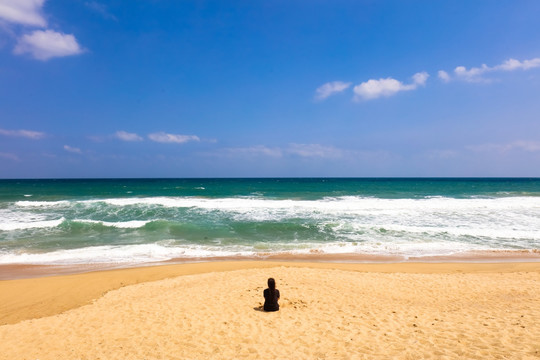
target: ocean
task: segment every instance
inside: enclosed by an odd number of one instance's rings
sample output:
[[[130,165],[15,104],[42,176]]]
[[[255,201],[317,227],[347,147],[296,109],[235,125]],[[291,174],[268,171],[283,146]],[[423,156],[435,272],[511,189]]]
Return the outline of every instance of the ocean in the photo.
[[[0,180],[0,264],[34,264],[57,265],[92,264],[134,264],[160,262],[172,260],[185,261],[234,258],[261,259],[278,256],[315,256],[333,255],[393,257],[404,260],[498,251],[536,253],[540,250],[540,179],[534,178],[419,178],[359,178],[299,178],[251,179],[103,179],[81,180]]]

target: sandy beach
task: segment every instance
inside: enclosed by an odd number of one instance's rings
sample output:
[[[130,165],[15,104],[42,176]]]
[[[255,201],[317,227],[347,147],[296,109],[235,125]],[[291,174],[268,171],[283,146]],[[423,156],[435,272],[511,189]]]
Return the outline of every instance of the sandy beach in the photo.
[[[0,359],[280,359],[422,359],[540,359],[540,263],[350,264],[289,262],[241,261],[158,266],[26,279],[0,281]],[[269,276],[275,278],[282,295],[280,311],[272,314],[261,311],[263,289]]]

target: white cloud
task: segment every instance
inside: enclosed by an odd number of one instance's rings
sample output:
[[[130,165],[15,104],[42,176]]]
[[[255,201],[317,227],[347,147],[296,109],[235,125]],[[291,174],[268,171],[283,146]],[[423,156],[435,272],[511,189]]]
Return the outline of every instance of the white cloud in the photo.
[[[395,79],[391,78],[371,79],[358,85],[353,88],[355,95],[355,100],[359,100],[362,98],[367,100],[374,99],[385,96],[391,96],[401,91],[407,91],[414,90],[420,86],[424,86],[429,76],[428,72],[421,72],[413,75],[413,82],[409,84],[405,84]]]
[[[492,143],[468,146],[467,149],[478,152],[492,152],[494,151],[503,153],[508,152],[514,150],[519,150],[529,152],[540,152],[540,142],[536,141],[522,140],[518,140],[513,142],[502,144],[494,144]]]
[[[117,138],[123,141],[141,141],[144,139],[135,133],[130,133],[123,131],[118,131],[113,135]]]
[[[163,143],[180,143],[178,144],[185,143],[191,141],[200,141],[200,137],[193,135],[170,134],[163,132],[156,133],[148,134],[148,138],[153,141]]]
[[[45,0],[0,0],[0,26],[4,22],[11,24],[21,25],[25,27],[35,27],[46,28],[43,30],[38,30],[18,36],[19,28],[14,28],[6,27],[9,33],[12,33],[14,37],[18,37],[13,53],[19,55],[28,53],[34,58],[40,60],[47,60],[51,58],[81,54],[83,50],[75,38],[73,34],[66,34],[52,30],[46,29],[47,23],[42,13],[42,10]]]
[[[429,74],[426,72],[420,72],[413,75],[414,85],[426,86],[424,85],[429,77]]]
[[[467,70],[465,66],[459,66],[454,69],[454,72],[457,78],[470,82],[484,82],[490,80],[482,79],[481,75],[489,71],[493,70],[483,63],[481,67],[474,67]]]
[[[261,145],[255,145],[257,146],[234,148],[228,148],[224,149],[218,153],[218,155],[237,156],[248,156],[252,157],[257,156],[264,156],[273,157],[277,158],[282,157],[283,153],[281,149],[276,147],[277,148],[272,148]]]
[[[511,71],[519,69],[524,70],[528,70],[532,68],[540,67],[540,58],[535,58],[521,62],[519,60],[513,59],[511,58],[503,63],[493,68],[497,70],[510,71]]]
[[[315,100],[323,100],[334,94],[341,92],[345,90],[350,87],[351,83],[349,81],[348,83],[340,81],[336,81],[330,82],[324,84],[316,89]]]
[[[427,158],[432,159],[438,160],[439,159],[447,159],[454,158],[458,156],[458,152],[454,150],[431,150],[426,154]]]
[[[318,144],[296,144],[292,143],[294,144],[290,144],[287,150],[287,153],[304,157],[310,157],[333,158],[338,158],[343,155],[343,151],[334,147],[330,146],[326,146]]]
[[[101,15],[103,18],[112,20],[117,21],[117,20],[116,16],[109,12],[107,6],[103,4],[99,3],[95,1],[91,1],[89,2],[85,2],[85,6],[86,6],[90,9]]]
[[[1,129],[0,127],[0,135],[10,136],[15,137],[23,137],[36,140],[46,137],[45,133],[41,132],[26,130],[9,130]]]
[[[52,30],[36,30],[30,34],[26,34],[19,38],[18,42],[14,50],[14,54],[19,54],[30,53],[35,58],[41,60],[47,60],[54,57],[60,57],[80,54],[80,53],[84,52],[73,35],[56,32]]]
[[[352,152],[339,149],[332,146],[326,146],[318,144],[302,144],[292,143],[285,147],[270,147],[262,145],[257,145],[249,147],[229,148],[223,149],[211,155],[217,156],[238,157],[257,157],[262,156],[266,157],[281,158],[287,156],[297,156],[305,158],[324,158],[329,159],[340,158],[346,155],[351,155]]]
[[[483,64],[479,67],[473,67],[469,69],[463,66],[457,66],[454,70],[454,79],[470,82],[490,82],[491,80],[483,77],[484,74],[492,72],[524,70],[528,70],[533,68],[540,67],[540,58],[535,58],[521,61],[510,58],[502,63],[491,67]],[[439,70],[439,78],[445,82],[452,80],[451,76],[443,70]]]
[[[406,89],[405,85],[399,81],[392,78],[381,79],[382,78],[377,80],[371,79],[358,85],[353,88],[354,93],[359,97],[367,99],[373,99],[377,98],[381,96],[389,96]]]
[[[63,147],[65,151],[73,153],[77,153],[78,154],[82,153],[81,149],[80,148],[72,147],[68,145],[64,145]]]
[[[438,72],[438,76],[441,80],[445,82],[449,82],[451,80],[450,75],[445,71],[441,70],[439,71]]]
[[[18,24],[29,26],[46,27],[47,23],[41,12],[45,0],[2,0],[0,3],[0,18],[8,22]]]
[[[17,155],[10,153],[6,153],[0,152],[0,158],[2,158],[14,161],[19,161],[19,157]]]
[[[510,144],[511,149],[518,149],[523,150],[529,152],[536,152],[540,151],[540,142],[519,140],[514,142]]]
[[[97,135],[91,135],[86,137],[88,138],[88,139],[95,142],[102,142],[106,141],[108,137],[107,136]],[[114,137],[115,137],[115,135],[111,135]]]

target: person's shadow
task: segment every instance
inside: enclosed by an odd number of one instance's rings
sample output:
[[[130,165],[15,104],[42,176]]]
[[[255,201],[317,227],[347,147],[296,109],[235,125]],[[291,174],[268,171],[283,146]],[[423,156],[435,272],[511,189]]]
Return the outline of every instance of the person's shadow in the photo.
[[[263,305],[262,305],[252,308],[256,311],[264,312],[264,310]]]

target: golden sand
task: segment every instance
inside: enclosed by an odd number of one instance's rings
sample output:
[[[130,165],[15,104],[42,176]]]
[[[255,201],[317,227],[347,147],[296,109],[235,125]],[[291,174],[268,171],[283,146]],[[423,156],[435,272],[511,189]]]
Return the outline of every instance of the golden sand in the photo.
[[[0,359],[285,359],[422,359],[540,359],[540,263],[457,264],[361,264],[239,262],[162,266],[0,282],[0,324],[0,355]],[[266,279],[273,276],[282,295],[280,312],[274,313],[260,311]]]

